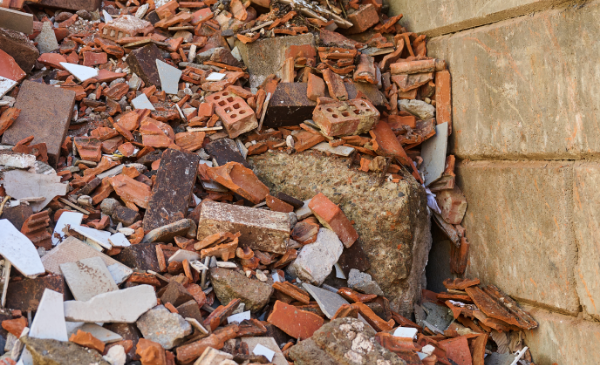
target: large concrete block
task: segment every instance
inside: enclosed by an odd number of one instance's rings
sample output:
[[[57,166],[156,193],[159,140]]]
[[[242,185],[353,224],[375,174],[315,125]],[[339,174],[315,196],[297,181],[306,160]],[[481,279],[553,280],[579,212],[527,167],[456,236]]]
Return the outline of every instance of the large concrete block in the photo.
[[[576,165],[574,169],[574,206],[573,215],[575,238],[578,245],[578,262],[575,273],[578,294],[582,305],[586,312],[600,320],[600,275],[600,209],[600,191],[599,187],[600,175],[600,163],[582,163]]]
[[[257,176],[270,188],[272,193],[281,192],[302,200],[311,199],[320,192],[327,196],[331,201],[339,206],[347,217],[355,222],[354,227],[359,235],[359,240],[353,246],[360,243],[370,262],[369,272],[378,283],[388,298],[393,309],[406,315],[412,312],[414,302],[419,298],[424,287],[423,276],[431,243],[431,234],[424,190],[410,175],[398,183],[385,182],[378,188],[378,174],[362,172],[348,168],[350,158],[328,157],[318,152],[308,151],[299,154],[289,155],[285,153],[268,153],[251,157],[250,161]]]
[[[494,284],[515,298],[569,313],[579,312],[579,302],[576,290],[574,271],[577,255],[577,248],[572,230],[572,197],[573,165],[568,162],[499,162],[474,162],[459,164],[457,173],[458,183],[465,195],[469,204],[463,223],[466,227],[470,246],[468,276],[480,278],[483,283]]]
[[[451,137],[455,153],[462,158],[495,158],[570,159],[600,153],[600,136],[597,125],[600,114],[597,105],[600,89],[595,81],[600,75],[600,69],[591,62],[581,62],[600,57],[600,47],[596,41],[600,36],[600,27],[595,26],[600,15],[600,2],[594,1],[580,8],[575,7],[545,11],[534,15],[514,19],[448,36],[434,38],[428,43],[429,56],[445,59],[449,65],[453,82],[452,89],[454,132]]]
[[[600,341],[600,323],[554,313],[537,308],[525,306],[523,308],[528,311],[539,322],[539,328],[529,331],[525,331],[525,343],[530,349],[536,365],[568,364],[587,365],[597,365],[600,357],[600,349],[598,345]]]
[[[389,2],[390,6],[390,15],[405,14],[400,23],[411,31],[421,33],[433,37],[493,23],[527,14],[536,11],[544,10],[559,5],[577,3],[583,0],[507,0],[497,1],[483,0],[394,0]]]

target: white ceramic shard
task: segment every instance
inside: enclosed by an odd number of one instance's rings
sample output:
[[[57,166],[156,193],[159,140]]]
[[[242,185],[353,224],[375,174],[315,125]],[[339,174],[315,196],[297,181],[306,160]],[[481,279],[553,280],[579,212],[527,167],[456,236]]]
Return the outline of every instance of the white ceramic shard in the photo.
[[[98,70],[94,68],[86,66],[71,63],[61,62],[60,64],[68,71],[80,81],[82,82],[91,78],[98,76]]]
[[[38,253],[35,247],[29,238],[17,230],[9,220],[5,219],[0,219],[0,254],[14,266],[17,270],[27,277],[34,277],[38,275],[43,274],[45,270]]]
[[[179,90],[179,81],[182,74],[182,71],[164,62],[157,59],[156,63],[161,83],[162,90],[169,94],[177,94]]]

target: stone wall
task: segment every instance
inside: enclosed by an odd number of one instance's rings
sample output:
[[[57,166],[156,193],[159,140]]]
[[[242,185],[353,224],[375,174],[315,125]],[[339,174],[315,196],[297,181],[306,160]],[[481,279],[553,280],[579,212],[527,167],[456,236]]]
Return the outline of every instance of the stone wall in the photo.
[[[599,35],[600,1],[520,0],[389,0],[392,14],[404,13],[403,23],[409,30],[433,36],[428,43],[429,56],[447,60],[452,76],[452,87],[454,132],[451,136],[451,152],[459,158],[458,183],[468,200],[469,206],[464,221],[471,248],[467,277],[480,277],[483,283],[497,285],[527,307],[540,323],[539,329],[527,332],[526,337],[537,365],[566,364],[598,364],[600,336],[600,92],[598,59],[600,55]]]

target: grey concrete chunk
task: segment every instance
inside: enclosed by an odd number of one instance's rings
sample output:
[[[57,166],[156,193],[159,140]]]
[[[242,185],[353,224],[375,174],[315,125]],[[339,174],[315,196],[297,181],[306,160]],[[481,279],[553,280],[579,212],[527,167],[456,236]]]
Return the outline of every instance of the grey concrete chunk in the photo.
[[[179,90],[179,81],[182,74],[182,71],[162,61],[157,59],[156,62],[157,68],[161,82],[162,90],[169,94],[177,94]]]
[[[349,274],[348,283],[349,287],[356,290],[366,294],[374,294],[378,295],[383,296],[384,294],[378,284],[372,279],[371,275],[366,273],[362,273],[355,269],[351,269]]]
[[[136,323],[137,326],[145,338],[158,343],[165,349],[170,349],[182,342],[184,338],[192,332],[192,327],[183,317],[176,313],[171,313],[164,305],[159,305],[142,315]]]
[[[430,119],[435,117],[435,112],[436,110],[434,106],[423,101],[414,99],[410,100],[403,99],[398,101],[398,105],[401,110],[412,114],[422,120]]]
[[[423,159],[422,170],[426,186],[427,186],[439,179],[442,175],[445,169],[447,148],[448,144],[448,122],[442,124],[436,125],[436,135],[422,143],[421,155]]]
[[[307,292],[316,300],[319,306],[322,311],[328,318],[332,318],[340,307],[345,304],[350,304],[343,297],[338,294],[328,290],[322,289],[307,283],[303,283],[302,285]]]
[[[75,301],[64,301],[65,317],[70,321],[90,322],[95,323],[99,322],[122,323],[134,323],[144,313],[156,305],[156,295],[153,287],[149,285],[141,285],[133,287],[101,294],[96,296],[87,302]]]
[[[65,263],[60,265],[61,270],[70,289],[75,299],[79,301],[87,301],[99,294],[119,290],[110,272],[103,261],[100,257],[93,257],[76,262]]]
[[[48,53],[57,50],[59,46],[56,36],[53,29],[52,23],[48,22],[42,22],[42,29],[39,35],[35,38],[35,42],[37,42],[37,46],[41,54],[42,53]]]
[[[313,243],[304,246],[294,261],[289,265],[287,270],[290,274],[299,278],[304,281],[308,281],[316,285],[321,285],[330,273],[334,265],[338,260],[343,250],[343,245],[334,231],[324,228],[320,228],[317,236],[317,240]]]

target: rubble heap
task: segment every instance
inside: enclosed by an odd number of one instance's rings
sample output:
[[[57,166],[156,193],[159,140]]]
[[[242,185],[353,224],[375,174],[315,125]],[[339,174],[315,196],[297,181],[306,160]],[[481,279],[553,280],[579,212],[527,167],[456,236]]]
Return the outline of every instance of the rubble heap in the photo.
[[[0,39],[0,247],[3,287],[0,316],[5,351],[0,364],[196,364],[483,364],[486,353],[498,361],[531,361],[520,334],[538,324],[499,289],[470,279],[448,279],[446,294],[425,291],[424,271],[431,242],[431,217],[454,243],[451,260],[453,272],[463,276],[468,258],[468,243],[461,223],[468,204],[455,182],[454,157],[446,155],[448,135],[452,133],[450,74],[444,61],[427,57],[426,37],[406,31],[379,0],[348,1],[260,0],[149,1],[43,0],[32,2],[5,0],[0,8]]]

